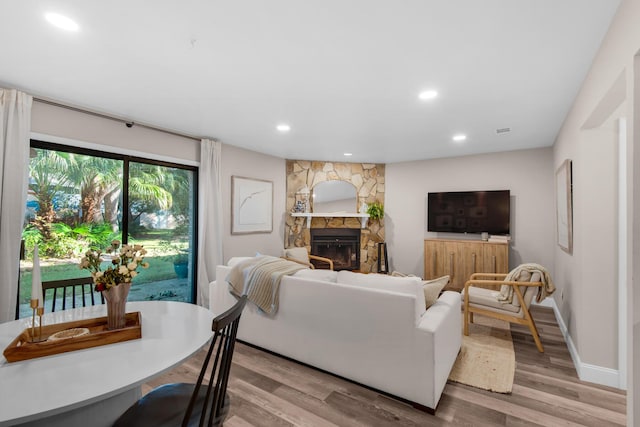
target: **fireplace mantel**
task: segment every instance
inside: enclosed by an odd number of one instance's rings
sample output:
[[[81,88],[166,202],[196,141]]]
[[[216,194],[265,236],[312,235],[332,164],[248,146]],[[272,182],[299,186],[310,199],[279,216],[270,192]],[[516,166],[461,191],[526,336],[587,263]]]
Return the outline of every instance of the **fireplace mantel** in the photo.
[[[361,228],[365,229],[367,221],[370,215],[366,213],[352,213],[334,212],[329,213],[291,213],[291,216],[296,217],[307,217],[307,228],[310,228],[311,220],[312,217],[330,217],[334,218],[341,217],[353,217],[361,219]]]

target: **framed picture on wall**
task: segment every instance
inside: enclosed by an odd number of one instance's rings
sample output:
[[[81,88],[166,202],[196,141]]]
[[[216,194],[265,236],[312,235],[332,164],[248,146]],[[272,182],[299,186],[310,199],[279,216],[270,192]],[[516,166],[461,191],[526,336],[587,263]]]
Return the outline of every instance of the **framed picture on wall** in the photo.
[[[273,182],[271,181],[249,178],[236,176],[232,176],[232,189],[231,194],[232,200],[231,207],[232,211],[231,220],[231,234],[269,233],[273,231]]]
[[[556,210],[557,232],[557,244],[567,253],[572,254],[572,165],[572,161],[567,158],[556,171]]]

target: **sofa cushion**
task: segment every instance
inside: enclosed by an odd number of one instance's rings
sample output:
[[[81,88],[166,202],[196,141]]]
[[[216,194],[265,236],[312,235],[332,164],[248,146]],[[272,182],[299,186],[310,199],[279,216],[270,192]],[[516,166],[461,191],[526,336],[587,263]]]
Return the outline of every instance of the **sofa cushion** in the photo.
[[[306,247],[294,247],[290,248],[286,248],[284,251],[283,256],[287,258],[291,258],[304,263],[310,263],[309,255]]]
[[[337,279],[338,272],[337,271],[322,269],[309,269],[307,268],[294,273],[294,276],[306,278],[314,280],[336,283]]]
[[[394,277],[383,274],[370,274],[356,273],[346,270],[340,270],[337,276],[337,283],[347,285],[372,288],[406,294],[416,297],[416,312],[417,320],[426,311],[422,282],[419,277]]]
[[[423,281],[423,288],[425,300],[425,305],[427,309],[436,302],[442,290],[450,280],[450,276],[446,275],[435,279],[427,280]],[[412,274],[405,274],[397,271],[393,271],[390,276],[399,277],[418,277]]]
[[[449,282],[450,276],[446,275],[439,278],[428,280],[423,281],[423,289],[425,300],[426,309],[427,309],[436,302],[442,290]]]

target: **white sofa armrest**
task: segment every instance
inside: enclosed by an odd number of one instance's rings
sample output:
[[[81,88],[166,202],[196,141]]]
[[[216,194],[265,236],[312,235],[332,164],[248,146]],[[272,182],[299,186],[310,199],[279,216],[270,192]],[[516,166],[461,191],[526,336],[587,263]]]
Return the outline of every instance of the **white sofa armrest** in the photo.
[[[461,346],[462,338],[462,319],[460,294],[452,291],[445,291],[439,298],[424,314],[417,328],[419,334],[424,334],[431,345],[426,347],[430,353],[421,355],[423,362],[430,364],[433,375],[433,387],[434,405],[438,402]]]

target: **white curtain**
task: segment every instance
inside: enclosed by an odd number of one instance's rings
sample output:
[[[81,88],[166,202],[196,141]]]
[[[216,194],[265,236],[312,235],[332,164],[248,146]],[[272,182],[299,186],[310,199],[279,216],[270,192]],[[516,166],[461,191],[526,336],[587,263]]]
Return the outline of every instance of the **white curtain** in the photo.
[[[198,304],[205,307],[209,307],[209,283],[215,279],[215,269],[218,264],[223,264],[223,221],[221,171],[221,142],[204,139],[201,142],[201,150],[198,185],[199,189],[198,204],[198,227],[198,275],[197,286]]]
[[[31,119],[32,96],[18,91],[0,88],[0,323],[15,319],[18,285],[20,242],[25,210],[27,189]]]

